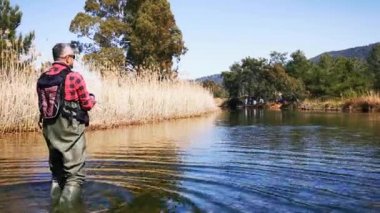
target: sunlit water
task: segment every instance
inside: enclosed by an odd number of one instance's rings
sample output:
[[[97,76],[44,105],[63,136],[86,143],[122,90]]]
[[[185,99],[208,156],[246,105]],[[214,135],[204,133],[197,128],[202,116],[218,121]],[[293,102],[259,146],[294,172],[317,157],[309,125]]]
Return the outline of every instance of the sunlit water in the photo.
[[[111,130],[87,132],[88,158],[87,165],[87,182],[84,187],[84,201],[88,212],[267,212],[380,212],[380,116],[375,114],[310,113],[255,111],[251,110],[229,113],[223,113],[205,117]],[[36,133],[0,137],[0,212],[49,212],[49,183],[50,175],[47,162],[47,149],[41,135]]]

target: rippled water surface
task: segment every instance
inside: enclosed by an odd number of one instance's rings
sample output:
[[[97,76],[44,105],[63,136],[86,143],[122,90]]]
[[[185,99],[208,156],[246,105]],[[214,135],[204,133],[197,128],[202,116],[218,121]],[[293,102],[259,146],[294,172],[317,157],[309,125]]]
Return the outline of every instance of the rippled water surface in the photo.
[[[111,130],[88,132],[86,136],[88,153],[87,170],[87,181],[84,187],[84,200],[88,212],[259,212],[267,211],[272,212],[380,212],[380,116],[375,114],[310,113],[255,111],[251,110],[228,113],[223,113],[205,117]],[[47,148],[40,134],[36,133],[0,137],[0,212],[49,212],[49,183],[50,175],[47,162]]]

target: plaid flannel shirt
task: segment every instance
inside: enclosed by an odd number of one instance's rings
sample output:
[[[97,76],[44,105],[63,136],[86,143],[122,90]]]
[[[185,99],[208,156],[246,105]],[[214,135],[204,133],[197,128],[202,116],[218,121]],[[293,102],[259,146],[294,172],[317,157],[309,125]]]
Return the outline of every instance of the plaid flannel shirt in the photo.
[[[83,78],[82,75],[77,72],[71,71],[67,76],[65,80],[65,85],[64,92],[65,90],[64,99],[67,101],[78,101],[82,109],[87,111],[91,109],[95,104],[96,102],[94,98],[95,97],[90,96]],[[46,74],[51,75],[55,75],[59,73],[63,70],[68,68],[70,69],[67,65],[62,63],[56,62],[54,62],[52,67],[46,72]]]

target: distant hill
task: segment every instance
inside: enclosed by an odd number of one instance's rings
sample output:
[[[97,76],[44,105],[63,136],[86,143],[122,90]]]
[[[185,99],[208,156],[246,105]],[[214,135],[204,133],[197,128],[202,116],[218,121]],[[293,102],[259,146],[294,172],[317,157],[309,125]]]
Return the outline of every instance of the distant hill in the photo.
[[[326,52],[319,55],[310,59],[310,61],[314,62],[318,62],[320,58],[323,54],[327,54],[333,57],[341,57],[354,58],[366,60],[368,57],[371,51],[375,45],[380,44],[380,42],[378,43],[376,43],[365,46],[361,46],[347,49],[343,50]]]
[[[202,82],[208,80],[214,81],[217,84],[222,85],[223,81],[223,79],[221,75],[222,74],[215,74],[213,75],[207,76],[196,79],[197,82]]]
[[[366,60],[368,57],[371,51],[375,45],[380,44],[380,42],[372,44],[368,44],[370,45],[356,47],[343,50],[334,51],[326,52],[314,57],[309,59],[310,61],[314,62],[318,62],[320,58],[323,54],[327,54],[333,57],[341,57],[356,58]],[[206,80],[210,80],[215,82],[216,83],[221,85],[223,81],[221,74],[215,74],[213,75],[207,76],[196,79],[197,82],[202,82]]]

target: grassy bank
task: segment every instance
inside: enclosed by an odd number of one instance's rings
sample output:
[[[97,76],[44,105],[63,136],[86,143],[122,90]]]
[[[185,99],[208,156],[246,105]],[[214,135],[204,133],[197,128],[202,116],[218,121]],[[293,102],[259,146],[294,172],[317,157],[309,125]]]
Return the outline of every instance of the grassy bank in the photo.
[[[380,112],[380,94],[373,92],[369,92],[364,94],[358,95],[354,97],[340,98],[320,99],[316,98],[312,99],[306,99],[300,102],[286,102],[284,103],[268,102],[263,106],[258,105],[254,106],[247,106],[250,108],[264,108],[270,110],[279,110],[286,109],[290,110],[311,111],[317,111],[322,112],[326,111],[345,112]],[[244,107],[243,101],[239,99],[224,99],[222,104],[219,105],[223,108],[229,109]]]
[[[127,76],[122,78],[111,75],[105,77],[101,77],[97,73],[83,72],[89,91],[95,94],[98,102],[94,109],[90,113],[91,121],[91,128],[109,128],[122,125],[137,124],[168,119],[172,119],[196,116],[209,112],[218,110],[211,94],[207,91],[197,84],[186,81],[159,81],[152,77],[137,78],[132,76]],[[30,66],[23,66],[11,64],[0,68],[0,133],[12,132],[37,131],[38,109],[37,104],[36,83],[37,79],[40,73]]]
[[[300,105],[299,103],[298,109],[302,110],[311,111],[336,111],[359,112],[380,112],[380,94],[372,92],[368,92],[370,93],[365,94],[355,97],[346,98],[332,99],[324,100],[312,99],[308,99],[304,100]]]
[[[305,99],[305,100],[301,102],[302,103],[298,105],[298,109],[300,110],[311,111],[342,111],[343,108],[342,108],[344,101],[344,99],[329,99],[325,100],[317,99]]]
[[[343,110],[350,111],[370,112],[380,112],[380,94],[371,92],[365,95],[358,97],[349,99],[344,102],[343,107],[342,105]]]

